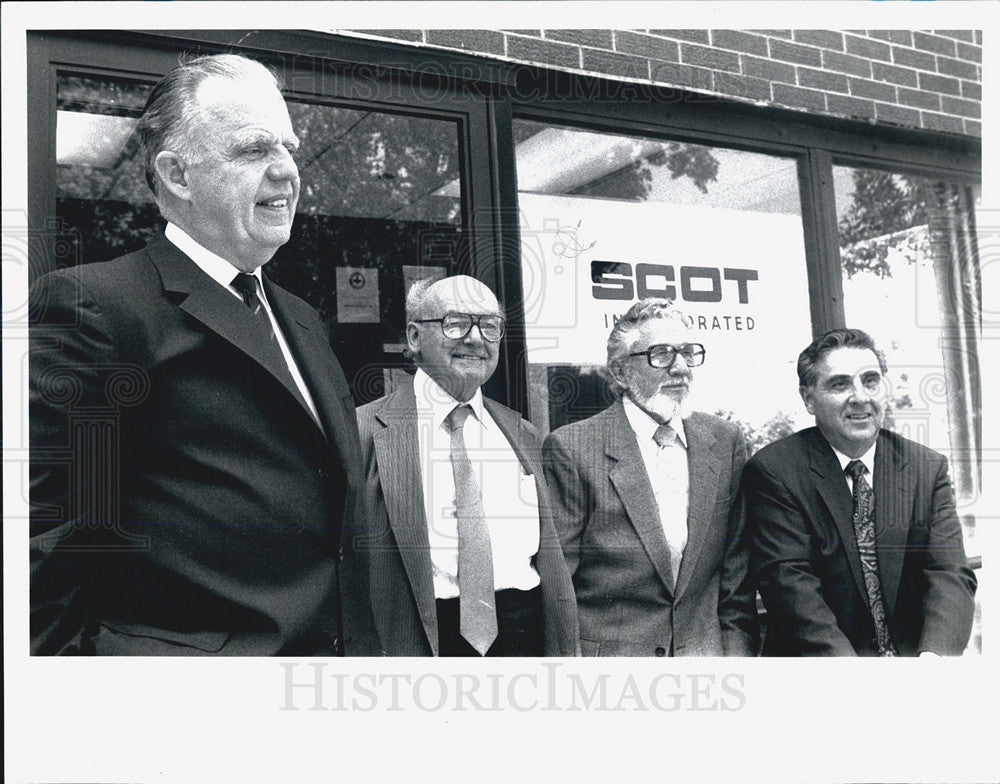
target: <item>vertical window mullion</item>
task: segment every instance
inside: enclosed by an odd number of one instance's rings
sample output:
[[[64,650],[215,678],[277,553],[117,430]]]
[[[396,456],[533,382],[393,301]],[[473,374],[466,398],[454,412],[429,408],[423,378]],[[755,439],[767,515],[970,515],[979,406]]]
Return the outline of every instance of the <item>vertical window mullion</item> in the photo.
[[[799,161],[799,178],[809,284],[810,307],[813,335],[817,336],[830,329],[845,326],[845,317],[835,196],[832,167],[832,157],[829,152],[812,148]]]

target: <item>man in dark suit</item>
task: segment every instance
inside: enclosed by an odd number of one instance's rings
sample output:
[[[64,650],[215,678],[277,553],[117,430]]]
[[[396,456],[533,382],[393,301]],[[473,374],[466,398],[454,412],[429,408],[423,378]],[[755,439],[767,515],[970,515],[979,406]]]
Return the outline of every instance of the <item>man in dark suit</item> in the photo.
[[[746,451],[738,426],[706,413],[686,413],[682,407],[692,381],[692,369],[705,361],[704,347],[694,341],[689,320],[667,300],[651,298],[639,301],[614,325],[607,343],[607,372],[619,400],[594,417],[556,429],[544,442],[544,462],[555,507],[555,520],[576,590],[584,656],[755,655],[758,635],[753,591],[748,576],[749,547],[743,532],[743,518],[735,502]]]
[[[573,591],[548,508],[535,431],[519,414],[481,395],[480,387],[494,372],[505,324],[497,299],[483,283],[464,275],[435,281],[423,280],[413,284],[406,298],[408,350],[418,366],[415,377],[385,397],[361,407],[358,411],[366,489],[358,534],[345,537],[345,588],[358,604],[368,601],[377,631],[358,652],[372,655],[507,656],[574,655],[577,649],[577,623]]]
[[[856,329],[836,329],[816,339],[798,358],[800,394],[816,425],[764,447],[748,462],[743,479],[749,524],[754,533],[753,567],[768,615],[765,655],[958,655],[964,651],[971,633],[976,580],[967,563],[946,461],[943,455],[882,428],[887,396],[884,360],[869,335]]]
[[[167,225],[166,235],[129,256],[44,275],[32,289],[33,324],[30,364],[31,488],[31,643],[33,654],[164,654],[313,655],[338,653],[342,650],[338,574],[338,539],[346,497],[358,483],[359,449],[353,400],[315,310],[262,277],[260,269],[289,237],[300,185],[292,154],[299,145],[273,74],[257,62],[233,55],[197,58],[173,70],[154,88],[138,126],[150,184]]]

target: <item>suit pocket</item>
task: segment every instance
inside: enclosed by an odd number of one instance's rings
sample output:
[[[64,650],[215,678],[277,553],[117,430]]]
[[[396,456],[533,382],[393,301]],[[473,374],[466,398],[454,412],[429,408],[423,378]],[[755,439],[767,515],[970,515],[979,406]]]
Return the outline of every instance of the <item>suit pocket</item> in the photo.
[[[219,653],[231,636],[229,631],[178,632],[135,622],[100,621],[100,630],[94,641],[96,655],[197,655],[203,653]]]
[[[584,656],[600,656],[601,641],[597,641],[580,638],[581,650],[581,654]]]

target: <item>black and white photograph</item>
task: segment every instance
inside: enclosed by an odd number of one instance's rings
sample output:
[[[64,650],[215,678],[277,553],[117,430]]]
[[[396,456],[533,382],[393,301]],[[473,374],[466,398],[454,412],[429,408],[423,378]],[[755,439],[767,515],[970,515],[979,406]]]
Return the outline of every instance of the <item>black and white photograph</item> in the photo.
[[[997,781],[989,709],[996,699],[993,563],[999,510],[994,399],[998,379],[1000,202],[995,173],[996,7],[983,2],[358,2],[19,2],[3,4],[3,332],[5,780],[22,784],[187,782],[456,781],[927,782]]]

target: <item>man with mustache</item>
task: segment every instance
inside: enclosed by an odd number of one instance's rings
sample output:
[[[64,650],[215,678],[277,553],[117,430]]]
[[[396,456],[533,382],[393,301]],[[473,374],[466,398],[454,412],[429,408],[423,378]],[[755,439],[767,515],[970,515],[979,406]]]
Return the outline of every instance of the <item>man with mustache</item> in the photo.
[[[817,424],[762,448],[747,464],[743,479],[749,525],[754,535],[753,570],[768,614],[764,654],[784,656],[812,655],[869,656],[960,655],[971,637],[976,579],[967,563],[945,456],[883,428],[887,397],[886,364],[870,335],[858,329],[834,329],[814,340],[798,357],[800,396]]]
[[[406,299],[408,351],[418,368],[412,381],[358,410],[366,488],[356,534],[348,535],[344,585],[354,604],[369,603],[376,632],[358,654],[402,656],[565,656],[577,653],[577,622],[573,590],[551,518],[535,431],[519,414],[483,396],[480,388],[496,370],[505,323],[496,295],[479,280],[461,275],[438,280],[424,279],[411,286]]]
[[[352,396],[315,310],[261,275],[261,268],[289,238],[300,188],[294,156],[299,144],[274,75],[260,63],[233,54],[199,57],[176,67],[154,87],[137,127],[149,185],[167,225],[165,234],[134,254],[45,275],[33,286],[30,372],[31,482],[31,643],[33,654],[161,655],[335,655],[343,652],[337,542],[346,500],[358,483],[359,447]]]
[[[749,550],[740,509],[735,502],[747,448],[737,426],[707,413],[687,413],[683,408],[693,377],[693,369],[705,361],[705,349],[693,337],[690,320],[667,300],[651,298],[638,301],[614,326],[607,341],[607,374],[619,399],[610,408],[590,418],[554,430],[544,443],[545,468],[555,505],[555,520],[577,595],[583,656],[753,656],[756,652],[758,632],[754,593],[748,575]]]

